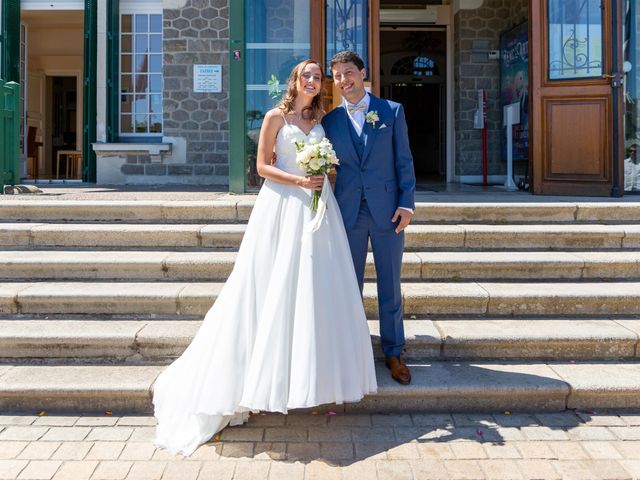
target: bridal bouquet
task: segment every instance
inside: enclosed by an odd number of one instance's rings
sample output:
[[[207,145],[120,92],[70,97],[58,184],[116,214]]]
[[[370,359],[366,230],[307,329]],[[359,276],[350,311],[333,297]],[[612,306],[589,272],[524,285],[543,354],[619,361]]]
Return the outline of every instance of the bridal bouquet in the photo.
[[[319,141],[315,138],[311,138],[306,142],[294,141],[297,152],[296,160],[299,167],[308,175],[326,175],[334,166],[339,164],[336,154],[330,141],[325,137]],[[314,212],[318,209],[318,204],[321,194],[319,191],[313,191],[310,209]]]

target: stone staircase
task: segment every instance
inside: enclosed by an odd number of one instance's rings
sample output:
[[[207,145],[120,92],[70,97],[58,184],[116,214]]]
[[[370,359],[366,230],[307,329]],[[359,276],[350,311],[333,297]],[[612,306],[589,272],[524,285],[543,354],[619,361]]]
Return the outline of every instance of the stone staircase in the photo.
[[[407,351],[415,379],[410,387],[402,387],[391,381],[379,360],[379,393],[358,403],[328,409],[356,411],[444,411],[561,410],[567,408],[639,408],[640,399],[640,203],[622,202],[566,203],[419,203],[414,222],[408,229],[403,272],[403,285]],[[149,201],[53,201],[37,200],[0,201],[0,410],[14,410],[150,412],[152,384],[160,370],[186,348],[230,272],[253,204],[250,200],[221,200],[206,202]],[[374,267],[368,259],[365,304],[376,355],[380,359]]]

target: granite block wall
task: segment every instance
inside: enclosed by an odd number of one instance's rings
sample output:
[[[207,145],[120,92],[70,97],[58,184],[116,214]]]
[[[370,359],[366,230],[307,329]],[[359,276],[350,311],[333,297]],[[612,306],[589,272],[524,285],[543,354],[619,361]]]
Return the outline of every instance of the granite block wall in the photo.
[[[172,154],[160,163],[152,163],[146,155],[128,155],[126,163],[122,165],[122,173],[129,175],[143,175],[147,177],[158,177],[157,182],[168,183],[209,184],[228,185],[229,165],[229,121],[228,117],[229,101],[228,93],[229,41],[229,0],[187,0],[178,8],[163,8],[163,72],[164,76],[163,95],[163,124],[165,141],[174,144]],[[193,88],[193,68],[195,64],[222,64],[222,93],[194,93]]]
[[[473,10],[461,10],[455,15],[454,40],[455,58],[454,62],[456,146],[456,159],[455,174],[462,176],[482,174],[482,150],[481,131],[473,128],[474,113],[477,107],[477,89],[487,89],[488,135],[489,150],[488,161],[488,175],[505,175],[506,165],[501,159],[502,115],[499,94],[499,61],[480,59],[473,55],[474,42],[485,42],[490,50],[499,49],[499,37],[502,32],[520,23],[528,18],[528,0],[485,0],[481,7]]]

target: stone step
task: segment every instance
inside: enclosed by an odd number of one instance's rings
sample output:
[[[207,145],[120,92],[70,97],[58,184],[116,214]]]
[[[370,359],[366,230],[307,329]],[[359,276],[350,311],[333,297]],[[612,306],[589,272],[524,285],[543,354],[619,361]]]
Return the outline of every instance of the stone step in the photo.
[[[561,411],[567,408],[640,408],[640,364],[636,362],[587,363],[459,362],[435,362],[411,362],[413,380],[410,386],[400,386],[391,380],[388,372],[381,362],[377,362],[378,392],[358,402],[335,407],[335,411],[402,412],[473,411]],[[24,366],[0,365],[0,410],[25,412],[42,411],[96,412],[108,410],[118,415],[125,413],[151,413],[152,386],[163,366],[80,365],[66,366]]]
[[[236,252],[107,251],[39,250],[0,250],[0,280],[77,280],[81,279],[104,280],[199,281],[225,281],[233,268],[236,256]],[[403,260],[403,279],[407,281],[459,280],[468,279],[628,279],[640,279],[640,252],[633,251],[589,252],[526,252],[512,251],[508,252],[405,252]],[[367,258],[366,278],[372,281],[376,277],[372,254]]]
[[[168,248],[189,249],[237,249],[247,226],[240,224],[207,225],[203,224],[95,224],[0,223],[0,247],[41,248],[72,247],[114,249],[125,248],[159,250]],[[410,225],[407,230],[405,248],[410,251],[439,250],[521,250],[636,249],[640,249],[640,225],[606,225],[602,224],[586,225],[573,224],[563,225],[489,225],[475,224],[443,225],[432,224],[428,225]]]
[[[597,319],[532,319],[527,321],[498,319],[450,320],[405,320],[406,356],[411,359],[466,360],[489,359],[563,360],[612,360],[639,357],[640,318],[623,320]],[[14,320],[0,320],[0,354],[3,361],[11,363],[68,362],[74,363],[123,362],[130,364],[149,363],[165,364],[180,355],[189,344],[200,326],[201,321],[105,320],[78,319],[72,320]],[[382,357],[378,321],[368,321],[376,357]]]
[[[508,316],[543,316],[640,315],[640,282],[536,282],[477,282],[431,283],[402,283],[405,316],[450,315]],[[213,282],[86,282],[78,282],[0,283],[0,314],[94,314],[112,316],[134,314],[145,316],[164,316],[201,317],[208,311],[224,284]],[[364,304],[369,318],[377,318],[376,288],[374,283],[365,283]]]
[[[23,200],[10,198],[0,202],[0,219],[8,221],[30,221],[34,222],[49,221],[99,222],[200,223],[247,222],[255,200],[255,196],[227,196],[223,199],[208,201],[86,201],[35,199]],[[467,203],[445,202],[417,202],[414,222],[437,223],[570,223],[578,222],[637,223],[640,218],[640,203],[608,199],[599,202],[583,202],[579,201],[555,202],[526,201],[505,203],[497,202]]]

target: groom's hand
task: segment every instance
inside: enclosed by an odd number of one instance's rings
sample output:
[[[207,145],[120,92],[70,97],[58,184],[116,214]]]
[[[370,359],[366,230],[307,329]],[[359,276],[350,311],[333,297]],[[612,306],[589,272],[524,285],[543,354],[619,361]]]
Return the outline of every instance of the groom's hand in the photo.
[[[396,233],[398,234],[404,230],[409,224],[413,215],[414,214],[405,209],[398,208],[393,216],[392,221],[394,223],[400,219],[400,221],[395,230]]]

